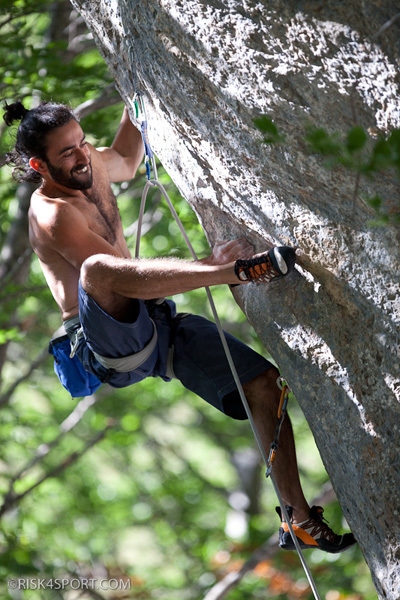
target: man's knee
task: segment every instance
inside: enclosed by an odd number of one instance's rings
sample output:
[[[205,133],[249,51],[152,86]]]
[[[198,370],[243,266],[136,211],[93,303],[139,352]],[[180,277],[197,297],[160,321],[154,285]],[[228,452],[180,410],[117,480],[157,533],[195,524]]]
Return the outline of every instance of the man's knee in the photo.
[[[278,380],[280,377],[280,372],[275,366],[271,366],[271,367],[264,371],[261,375],[261,379],[262,385],[266,386],[269,389],[275,391],[278,387]]]
[[[109,268],[109,255],[103,254],[96,254],[87,258],[83,263],[80,270],[80,278],[83,288],[87,291],[97,287],[99,282],[103,282],[107,275]]]
[[[261,397],[266,394],[274,396],[275,395],[279,396],[279,389],[277,384],[280,374],[277,368],[272,366],[244,385],[244,390],[247,397]]]

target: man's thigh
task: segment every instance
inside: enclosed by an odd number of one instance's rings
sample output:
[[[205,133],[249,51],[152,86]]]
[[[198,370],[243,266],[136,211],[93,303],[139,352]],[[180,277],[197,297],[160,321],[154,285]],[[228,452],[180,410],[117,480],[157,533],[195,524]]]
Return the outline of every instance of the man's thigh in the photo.
[[[174,337],[173,371],[175,375],[187,389],[192,391],[221,411],[234,418],[245,419],[246,413],[237,390],[236,384],[217,328],[214,323],[195,315],[186,315],[180,318]],[[226,339],[240,380],[243,385],[272,366],[272,364],[239,340],[229,334],[225,333]]]

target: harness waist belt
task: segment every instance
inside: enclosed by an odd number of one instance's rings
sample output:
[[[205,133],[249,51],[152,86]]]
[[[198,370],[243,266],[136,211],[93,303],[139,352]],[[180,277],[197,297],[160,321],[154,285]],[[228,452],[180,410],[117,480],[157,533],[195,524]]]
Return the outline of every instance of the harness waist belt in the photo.
[[[140,351],[134,354],[123,357],[115,358],[101,356],[95,352],[92,352],[100,364],[106,368],[110,369],[110,368],[122,373],[132,371],[138,368],[148,360],[155,349],[157,345],[158,337],[156,327],[152,320],[153,328],[153,333],[152,337],[146,346]]]
[[[158,339],[157,329],[153,320],[151,320],[153,325],[153,334],[147,345],[141,350],[131,355],[116,358],[106,357],[92,351],[95,358],[103,367],[122,373],[132,371],[138,368],[148,360],[156,348]],[[64,324],[68,333],[72,333],[71,328],[79,325],[79,317],[74,317],[74,318],[67,320]],[[79,329],[75,329],[74,334],[78,337],[74,341],[76,347],[78,341],[83,335],[82,327],[79,327]]]

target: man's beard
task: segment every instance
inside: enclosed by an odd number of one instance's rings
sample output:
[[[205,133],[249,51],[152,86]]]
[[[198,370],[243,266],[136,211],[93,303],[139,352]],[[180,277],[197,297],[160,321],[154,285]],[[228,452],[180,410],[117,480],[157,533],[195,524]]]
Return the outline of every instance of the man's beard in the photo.
[[[77,167],[66,173],[63,169],[54,166],[49,162],[46,163],[50,174],[54,181],[60,185],[76,190],[84,191],[90,189],[93,183],[93,178],[92,174],[91,163],[87,164],[87,172],[78,174],[75,173],[83,167]]]

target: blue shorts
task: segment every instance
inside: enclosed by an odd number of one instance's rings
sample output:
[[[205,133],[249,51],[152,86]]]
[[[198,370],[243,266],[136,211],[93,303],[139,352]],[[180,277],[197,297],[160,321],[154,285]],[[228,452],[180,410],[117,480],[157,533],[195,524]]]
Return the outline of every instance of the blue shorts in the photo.
[[[116,320],[106,313],[80,286],[79,291],[80,322],[85,336],[79,344],[76,354],[86,369],[114,387],[126,387],[149,376],[160,377],[167,381],[173,377],[181,381],[185,388],[195,393],[219,410],[236,419],[243,419],[247,417],[238,392],[216,325],[203,317],[175,312],[175,304],[169,299],[159,305],[152,304],[145,307],[157,329],[158,335],[157,348],[148,361],[138,369],[126,373],[108,372],[94,357],[93,352],[110,357],[125,357],[140,350],[138,343],[138,320],[147,327],[146,319],[133,319],[133,323],[125,323]],[[244,384],[274,365],[237,339],[226,333],[227,342],[241,382]],[[142,301],[133,300],[133,312],[137,312],[139,306],[146,306]],[[145,336],[151,337],[151,325]]]

